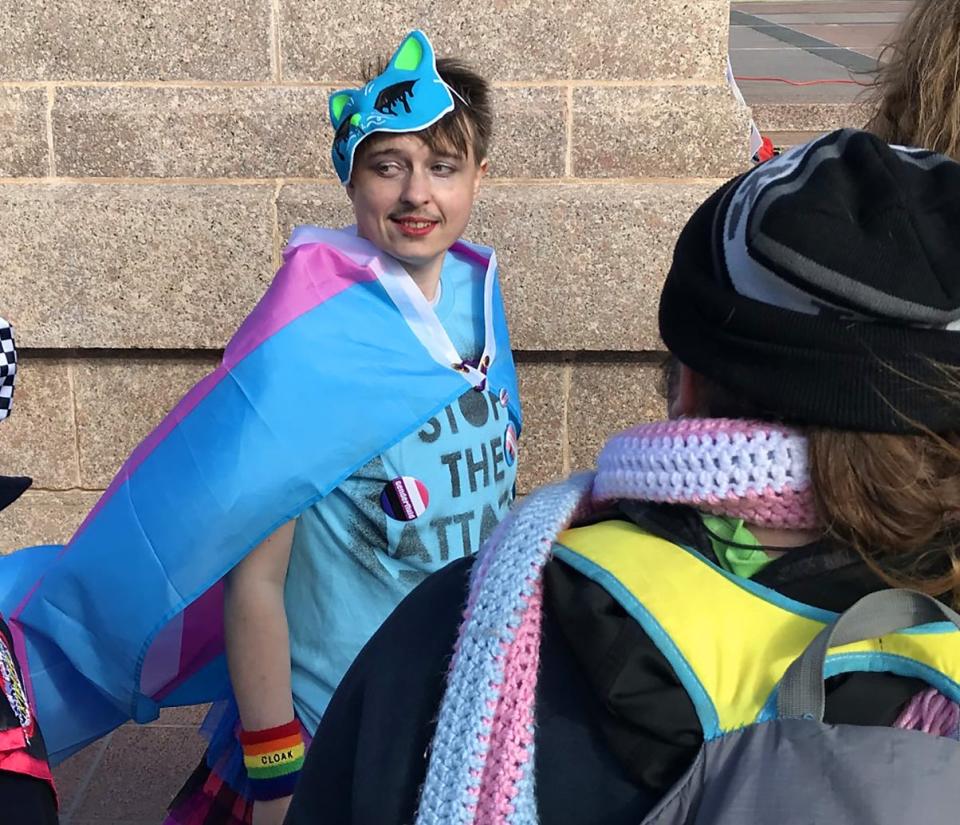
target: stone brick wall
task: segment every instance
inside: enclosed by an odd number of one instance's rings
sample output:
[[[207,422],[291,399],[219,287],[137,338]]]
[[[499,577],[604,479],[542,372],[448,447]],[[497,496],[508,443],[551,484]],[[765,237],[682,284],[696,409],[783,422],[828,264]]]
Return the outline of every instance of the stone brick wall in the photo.
[[[873,107],[868,99],[857,102],[809,103],[796,102],[773,104],[768,103],[751,106],[753,117],[765,136],[770,137],[775,146],[784,149],[813,139],[822,133],[845,127],[863,128],[869,121],[873,113]]]
[[[723,178],[740,170],[746,153],[745,120],[723,83],[729,9],[726,0],[606,0],[365,3],[322,0],[187,0],[118,5],[92,0],[56,3],[22,0],[0,25],[0,271],[3,285],[1,313],[15,322],[24,356],[16,415],[0,429],[0,472],[29,472],[35,489],[0,519],[0,551],[31,542],[65,540],[127,453],[183,392],[215,362],[221,346],[270,281],[288,230],[298,222],[348,222],[348,203],[330,170],[326,97],[331,88],[353,83],[366,59],[390,51],[405,31],[418,24],[432,35],[440,53],[464,55],[495,83],[497,123],[491,176],[469,234],[499,250],[527,412],[521,475],[522,489],[590,462],[604,432],[660,410],[651,379],[656,350],[655,299],[678,227],[694,205]]]
[[[741,170],[747,151],[746,117],[723,83],[729,17],[727,0],[408,0],[402,3],[353,0],[156,0],[150,3],[108,3],[102,0],[0,0],[0,272],[0,312],[15,323],[24,356],[15,416],[0,427],[0,472],[33,474],[36,487],[0,518],[0,552],[31,543],[66,540],[130,450],[188,387],[214,365],[226,340],[269,283],[289,229],[298,222],[347,222],[349,206],[329,167],[326,97],[331,88],[354,84],[366,59],[390,52],[405,31],[420,25],[443,54],[465,56],[495,84],[497,119],[492,172],[468,234],[499,249],[526,414],[521,450],[521,489],[591,463],[605,433],[661,411],[654,378],[659,346],[655,321],[656,298],[678,228],[696,204],[725,178]],[[96,797],[103,785],[120,787],[107,746],[85,752],[64,773],[69,815],[78,820],[154,821],[164,777],[150,779],[151,793]],[[195,724],[194,718],[178,716],[140,734],[162,749],[172,727]],[[161,759],[173,777],[183,777],[184,761]],[[127,729],[115,735],[135,756]]]

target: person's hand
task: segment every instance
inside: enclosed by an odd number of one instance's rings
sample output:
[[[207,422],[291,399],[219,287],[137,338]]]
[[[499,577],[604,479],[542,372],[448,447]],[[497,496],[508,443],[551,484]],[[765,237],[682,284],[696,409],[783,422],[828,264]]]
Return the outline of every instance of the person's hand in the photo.
[[[285,816],[292,797],[287,796],[279,799],[268,801],[258,801],[254,803],[252,819],[252,825],[282,825]]]

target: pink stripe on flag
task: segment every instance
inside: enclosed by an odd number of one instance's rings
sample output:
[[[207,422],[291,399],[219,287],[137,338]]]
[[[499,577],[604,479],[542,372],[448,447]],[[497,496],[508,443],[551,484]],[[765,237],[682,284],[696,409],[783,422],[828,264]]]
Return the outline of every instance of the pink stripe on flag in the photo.
[[[227,346],[222,364],[195,385],[169,414],[133,451],[89,514],[59,555],[63,555],[120,488],[153,451],[196,407],[220,382],[232,368],[257,347],[292,321],[357,283],[377,279],[373,269],[324,244],[315,243],[299,246],[287,251],[284,264],[278,271],[269,289]],[[11,614],[11,618],[18,617],[41,582],[42,576]]]
[[[320,244],[308,244],[289,251],[270,288],[227,346],[222,364],[193,387],[152,433],[137,446],[73,537],[78,536],[163,439],[167,437],[219,383],[233,367],[269,338],[299,317],[357,283],[376,279],[376,275],[370,268],[359,265],[347,256],[328,246]]]
[[[183,639],[184,612],[181,612],[160,629],[147,650],[141,669],[139,691],[146,696],[154,696],[166,687],[178,675],[181,657],[181,647]]]
[[[463,240],[459,240],[451,247],[451,251],[463,255],[472,259],[486,268],[489,264],[490,260],[489,249],[471,243]]]
[[[97,503],[84,520],[74,535],[74,539],[83,533],[89,523],[113,496],[119,487],[126,482],[140,464],[149,456],[159,443],[164,438],[213,390],[226,375],[226,370],[221,365],[191,388],[181,401],[145,439],[134,449]]]
[[[152,698],[159,701],[172,693],[184,683],[186,679],[196,674],[224,651],[223,601],[224,589],[222,580],[210,588],[203,595],[188,606],[183,613],[179,652],[179,660],[175,669],[175,676],[165,685],[154,692]]]
[[[244,358],[267,339],[300,316],[357,283],[375,280],[377,276],[371,267],[328,245],[316,243],[298,246],[286,251],[285,260],[267,294],[247,318],[226,348],[224,364],[229,369]]]

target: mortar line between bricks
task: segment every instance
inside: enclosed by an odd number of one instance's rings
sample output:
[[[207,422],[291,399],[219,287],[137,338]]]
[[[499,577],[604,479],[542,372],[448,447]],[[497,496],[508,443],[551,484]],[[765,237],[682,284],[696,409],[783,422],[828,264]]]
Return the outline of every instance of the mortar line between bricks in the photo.
[[[270,31],[269,35],[271,52],[270,56],[271,64],[271,72],[275,82],[282,82],[281,52],[280,43],[280,4],[279,0],[271,0],[270,5],[271,9],[270,16]]]
[[[573,364],[615,363],[646,364],[660,365],[665,353],[664,349],[652,350],[533,350],[520,348],[513,351],[517,363],[552,363],[563,362]]]
[[[26,345],[18,348],[18,355],[31,358],[78,359],[115,358],[119,356],[126,359],[146,359],[181,361],[202,361],[222,357],[225,348],[199,344],[193,347],[167,348],[131,345],[133,346],[55,347],[33,346]]]
[[[562,393],[563,405],[561,422],[562,444],[562,470],[565,477],[571,473],[572,457],[569,429],[570,403],[573,365],[568,361],[564,363],[562,376],[563,386]]]
[[[102,494],[106,488],[90,488],[81,486],[68,488],[51,488],[40,486],[32,485],[25,494],[27,496],[38,493],[62,494],[65,493],[93,493]]]
[[[274,177],[262,178],[227,178],[85,177],[18,177],[14,178],[0,178],[0,186],[15,187],[74,185],[102,186],[121,185],[134,187],[141,186],[204,186],[265,187],[273,185],[278,179]],[[666,186],[705,185],[720,186],[729,178],[716,177],[642,177],[579,178],[493,178],[486,181],[485,185],[492,188],[512,186],[539,187],[556,186],[573,187],[588,187],[610,185],[647,185]],[[279,178],[284,186],[302,185],[332,187],[340,187],[339,181],[332,178]]]
[[[141,360],[205,363],[223,358],[223,347],[200,346],[176,349],[163,349],[156,347],[20,347],[19,352],[24,358],[89,360],[122,358],[132,363]],[[658,359],[662,358],[664,349],[527,349],[519,347],[513,351],[515,358],[528,363],[567,360],[572,362],[625,361],[641,363],[659,363]]]
[[[46,134],[48,153],[48,174],[52,177],[56,177],[56,168],[53,123],[53,111],[56,91],[55,86],[49,85],[46,90],[47,94],[46,121]]]
[[[74,369],[75,365],[70,361],[66,361],[66,367],[68,388],[70,393],[71,403],[71,408],[73,419],[76,465],[76,472],[77,486],[82,485],[83,478],[82,469],[79,416]]]
[[[712,78],[685,78],[673,79],[657,78],[641,80],[598,79],[594,80],[570,78],[554,80],[519,80],[494,82],[492,87],[505,89],[518,88],[623,88],[695,87],[706,87],[727,88],[726,81],[720,82]]]
[[[566,92],[566,103],[567,107],[565,128],[566,134],[565,175],[568,179],[573,177],[573,140],[574,118],[574,89],[572,85],[567,87]]]
[[[0,186],[30,186],[43,185],[48,186],[81,184],[93,186],[104,185],[157,186],[234,186],[241,187],[258,186],[262,187],[271,186],[279,179],[275,177],[255,178],[207,178],[173,177],[166,178],[154,177],[76,177],[59,176],[55,177],[32,177],[0,178]],[[338,185],[338,180],[332,178],[282,178],[284,185],[302,185],[331,186]]]
[[[277,179],[271,203],[271,217],[273,225],[273,247],[272,251],[273,267],[274,271],[279,270],[281,263],[281,254],[283,239],[281,236],[278,201],[284,184],[282,179]]]
[[[166,723],[152,722],[147,724],[150,729],[177,730],[182,730],[201,735],[199,724],[184,724]]]
[[[592,178],[584,177],[558,178],[493,178],[486,181],[485,185],[494,187],[515,186],[537,186],[542,187],[554,185],[560,185],[569,187],[615,185],[655,185],[659,186],[682,185],[702,185],[720,186],[730,179],[726,177],[699,177],[635,176],[619,177]]]
[[[95,775],[102,762],[113,733],[111,732],[102,739],[95,747],[99,747],[99,752],[91,762],[86,771],[83,778],[78,784],[74,799],[68,810],[64,812],[63,817],[66,821],[73,818],[73,814],[80,808],[82,802],[85,798]]]
[[[163,81],[109,80],[81,80],[50,79],[46,80],[0,80],[0,89],[34,89],[52,86],[64,89],[84,88],[119,89],[202,89],[219,90],[239,89],[304,88],[335,89],[363,85],[360,79],[335,79],[318,81],[291,79],[242,81],[174,80]],[[608,79],[587,80],[570,78],[553,80],[541,79],[526,79],[503,81],[496,81],[491,84],[494,89],[541,88],[642,88],[705,87],[726,88],[726,84],[714,78],[696,78],[628,80]]]
[[[131,363],[148,359],[160,361],[181,362],[185,361],[204,362],[220,359],[223,354],[223,348],[204,346],[192,348],[166,349],[146,347],[76,347],[54,348],[23,346],[18,351],[22,356],[36,359],[81,360],[114,359],[120,357]],[[532,349],[519,347],[513,350],[516,359],[527,363],[540,362],[554,362],[566,360],[572,363],[622,361],[633,363],[645,363],[658,364],[664,353],[663,349],[618,350],[604,349]]]

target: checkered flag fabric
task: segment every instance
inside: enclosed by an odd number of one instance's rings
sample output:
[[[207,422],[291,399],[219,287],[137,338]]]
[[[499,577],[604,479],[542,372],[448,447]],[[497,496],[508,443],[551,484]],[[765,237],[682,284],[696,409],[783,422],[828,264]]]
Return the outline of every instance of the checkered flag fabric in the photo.
[[[17,366],[17,357],[12,328],[4,319],[0,317],[0,421],[8,417],[11,411]]]

